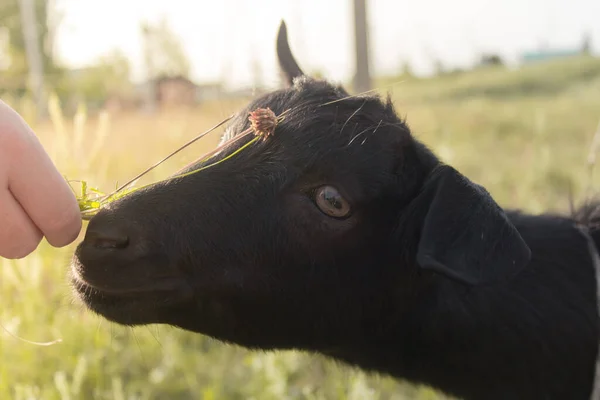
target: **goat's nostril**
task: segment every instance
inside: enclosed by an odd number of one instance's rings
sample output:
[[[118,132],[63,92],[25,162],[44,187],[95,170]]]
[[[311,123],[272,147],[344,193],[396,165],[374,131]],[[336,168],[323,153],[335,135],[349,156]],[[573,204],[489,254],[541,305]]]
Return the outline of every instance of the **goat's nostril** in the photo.
[[[114,229],[106,229],[101,230],[88,230],[88,231],[84,240],[90,245],[102,249],[122,249],[128,246],[129,242],[129,239],[127,235]]]

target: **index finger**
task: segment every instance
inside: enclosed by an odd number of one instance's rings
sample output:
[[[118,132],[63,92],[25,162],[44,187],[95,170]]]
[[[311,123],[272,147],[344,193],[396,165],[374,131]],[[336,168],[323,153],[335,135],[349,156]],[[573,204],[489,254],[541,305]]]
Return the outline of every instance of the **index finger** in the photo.
[[[31,129],[17,113],[0,101],[0,131],[5,135],[2,145],[9,159],[8,168],[8,187],[10,191],[31,219],[46,237],[50,244],[57,247],[65,246],[75,240],[79,233],[82,223],[78,204],[74,194],[65,180],[58,171],[36,136]]]

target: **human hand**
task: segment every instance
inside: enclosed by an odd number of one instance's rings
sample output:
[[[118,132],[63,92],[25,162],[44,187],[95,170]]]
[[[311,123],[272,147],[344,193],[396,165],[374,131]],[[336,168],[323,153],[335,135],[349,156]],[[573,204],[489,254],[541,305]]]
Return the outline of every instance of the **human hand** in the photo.
[[[44,236],[53,247],[63,247],[76,240],[82,225],[81,216],[76,198],[68,184],[58,171],[36,136],[20,115],[6,104],[0,100],[0,257],[12,259],[23,258],[35,250]]]

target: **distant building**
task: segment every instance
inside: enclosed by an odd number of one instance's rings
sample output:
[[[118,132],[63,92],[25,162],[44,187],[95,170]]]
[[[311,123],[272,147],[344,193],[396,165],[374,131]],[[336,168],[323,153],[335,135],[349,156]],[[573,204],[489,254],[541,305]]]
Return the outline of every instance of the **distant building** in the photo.
[[[528,63],[575,57],[582,55],[589,55],[591,50],[591,35],[587,31],[583,36],[581,45],[579,48],[555,49],[553,50],[544,48],[534,51],[530,51],[526,52],[521,55],[521,60],[524,64]]]
[[[521,61],[524,63],[531,63],[535,62],[546,61],[565,58],[574,57],[582,54],[581,49],[567,49],[563,50],[548,50],[532,51],[526,52],[521,55]]]
[[[190,106],[196,104],[197,94],[197,85],[187,78],[182,76],[174,76],[172,77],[160,77],[153,80],[154,89],[155,101],[159,107],[180,106]]]
[[[137,91],[141,96],[147,100],[148,105],[152,108],[178,107],[185,106],[193,106],[204,101],[218,99],[224,96],[224,91],[220,83],[196,84],[186,77],[180,76],[161,76],[137,86]]]

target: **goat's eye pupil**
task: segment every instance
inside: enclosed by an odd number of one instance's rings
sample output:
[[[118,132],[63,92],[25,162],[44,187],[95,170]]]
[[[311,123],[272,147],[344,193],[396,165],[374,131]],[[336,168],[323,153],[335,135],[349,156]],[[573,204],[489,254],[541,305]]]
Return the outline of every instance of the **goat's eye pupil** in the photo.
[[[323,195],[325,199],[325,200],[329,202],[332,206],[338,209],[342,208],[342,204],[339,197],[340,197],[338,193],[329,188],[325,190],[324,191]]]
[[[320,210],[329,216],[340,218],[347,217],[350,212],[350,206],[346,200],[341,195],[337,189],[331,186],[324,186],[316,190],[315,201]]]

